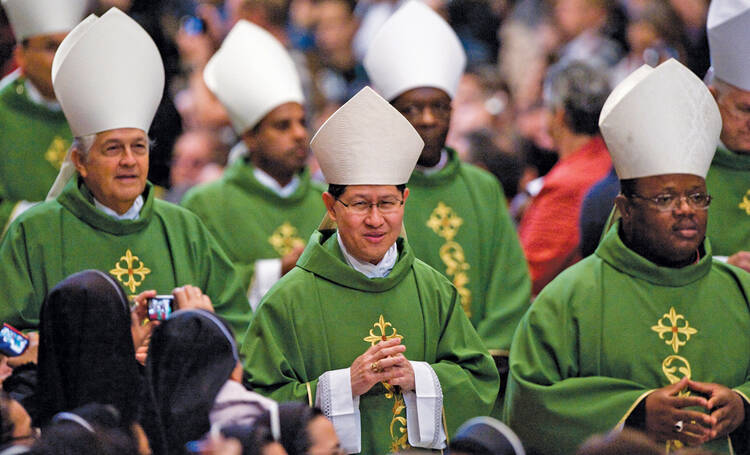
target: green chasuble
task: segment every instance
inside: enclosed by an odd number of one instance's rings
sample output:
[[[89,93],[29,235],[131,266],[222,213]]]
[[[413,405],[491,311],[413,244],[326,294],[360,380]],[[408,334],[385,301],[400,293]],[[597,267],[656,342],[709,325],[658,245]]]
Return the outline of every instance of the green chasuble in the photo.
[[[153,186],[149,183],[143,195],[144,205],[137,220],[116,220],[95,208],[92,197],[81,180],[73,177],[56,200],[43,203],[26,211],[14,221],[0,245],[0,280],[3,290],[0,300],[0,319],[20,329],[37,328],[42,303],[47,293],[61,280],[74,273],[87,269],[97,269],[109,274],[121,283],[126,293],[131,296],[153,288],[160,294],[170,294],[175,287],[189,284],[197,286],[210,297],[217,313],[229,321],[240,339],[249,324],[251,312],[232,265],[217,243],[197,217],[186,210],[153,197]]]
[[[302,246],[319,224],[325,213],[325,208],[321,196],[324,189],[311,181],[307,169],[299,175],[300,183],[296,191],[288,197],[282,197],[262,184],[255,178],[252,166],[243,160],[239,160],[227,169],[220,180],[196,188],[187,193],[181,204],[199,216],[226,252],[240,273],[245,291],[249,289],[253,277],[255,261],[260,259],[279,258],[287,254],[296,246]]]
[[[0,82],[0,179],[5,191],[3,202],[25,200],[33,202],[44,200],[58,173],[60,166],[71,143],[71,133],[62,110],[55,111],[34,102],[29,98],[25,84],[26,80],[19,72],[14,72]],[[0,219],[0,230],[4,227],[8,220],[7,216]]]
[[[414,257],[408,243],[402,239],[398,240],[399,258],[388,277],[369,279],[349,266],[344,259],[333,231],[316,231],[294,269],[284,276],[266,295],[255,313],[242,350],[245,357],[245,371],[253,388],[279,401],[298,400],[314,404],[319,376],[328,371],[349,368],[354,360],[377,342],[399,336],[407,348],[404,354],[409,360],[428,362],[438,377],[443,396],[443,412],[449,436],[469,417],[488,414],[494,402],[498,388],[498,376],[493,362],[460,306],[456,290],[444,276]],[[380,383],[360,398],[362,453],[381,455],[406,446],[406,412],[402,395]]]
[[[458,289],[462,306],[487,347],[493,355],[507,355],[514,330],[529,304],[531,284],[526,261],[507,209],[506,200],[495,177],[487,172],[459,160],[454,150],[448,149],[449,159],[445,167],[434,174],[427,175],[414,171],[408,183],[410,191],[404,221],[409,241],[417,257],[447,276]]]
[[[738,154],[719,146],[714,157],[706,179],[708,191],[712,196],[707,234],[710,238],[714,254],[720,256],[729,256],[740,251],[750,251],[750,154]]]
[[[563,272],[542,291],[522,320],[514,337],[510,361],[511,377],[505,397],[505,421],[519,436],[530,453],[573,454],[577,446],[593,434],[606,432],[625,422],[638,404],[652,391],[677,382],[685,375],[696,381],[722,384],[739,393],[747,404],[750,392],[750,314],[748,307],[750,276],[739,269],[713,260],[709,241],[704,242],[705,254],[696,264],[677,269],[658,266],[635,253],[623,244],[618,233],[619,221],[609,232],[594,254]],[[709,442],[706,448],[717,453],[730,453],[730,442],[727,437]],[[746,440],[749,414],[745,421],[731,436],[736,451],[739,441]]]

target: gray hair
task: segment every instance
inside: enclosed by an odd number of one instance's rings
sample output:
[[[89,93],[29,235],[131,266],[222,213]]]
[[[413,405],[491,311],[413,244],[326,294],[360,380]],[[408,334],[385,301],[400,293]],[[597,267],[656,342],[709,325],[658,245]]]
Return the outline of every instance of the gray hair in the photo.
[[[565,113],[564,118],[565,123],[574,133],[593,135],[599,132],[598,121],[602,107],[610,93],[611,89],[607,75],[604,70],[592,67],[580,61],[574,61],[567,64],[551,66],[545,79],[544,88],[544,102],[548,107],[563,109]]]
[[[71,146],[71,150],[77,150],[79,154],[84,161],[87,159],[89,151],[93,145],[96,138],[96,133],[87,135],[74,137]]]

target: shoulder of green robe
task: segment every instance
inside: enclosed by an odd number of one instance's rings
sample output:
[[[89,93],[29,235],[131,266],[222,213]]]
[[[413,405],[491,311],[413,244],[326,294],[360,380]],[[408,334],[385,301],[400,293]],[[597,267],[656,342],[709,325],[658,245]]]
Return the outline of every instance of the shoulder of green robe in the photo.
[[[190,211],[194,207],[204,204],[208,201],[214,204],[216,203],[215,197],[225,191],[227,186],[223,178],[217,180],[195,186],[187,191],[180,202],[180,206],[190,209]]]
[[[461,162],[459,169],[459,173],[463,176],[464,180],[481,188],[484,193],[497,192],[503,203],[506,200],[499,181],[493,174],[486,170],[465,162]]]
[[[603,282],[602,268],[612,268],[600,257],[594,254],[583,259],[562,272],[544,287],[532,304],[532,308],[539,303],[544,301],[571,302],[569,303],[581,302],[585,304],[593,300],[600,300],[602,292],[607,292],[607,283]],[[613,269],[613,273],[622,273]],[[616,282],[609,285],[616,286]],[[611,292],[618,292],[615,288]]]
[[[158,199],[154,199],[154,213],[161,217],[169,219],[170,221],[177,220],[183,220],[184,223],[194,226],[200,229],[206,229],[200,218],[190,210],[184,207],[165,201]]]

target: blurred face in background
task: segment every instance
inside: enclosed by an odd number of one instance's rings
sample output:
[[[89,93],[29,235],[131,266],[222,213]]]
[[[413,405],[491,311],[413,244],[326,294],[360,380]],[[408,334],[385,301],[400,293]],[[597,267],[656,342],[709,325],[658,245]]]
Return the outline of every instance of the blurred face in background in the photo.
[[[67,32],[54,34],[33,36],[27,39],[21,44],[16,47],[15,52],[16,61],[24,74],[44,97],[51,100],[55,100],[55,95],[52,83],[51,68],[55,53],[60,44],[67,34]]]

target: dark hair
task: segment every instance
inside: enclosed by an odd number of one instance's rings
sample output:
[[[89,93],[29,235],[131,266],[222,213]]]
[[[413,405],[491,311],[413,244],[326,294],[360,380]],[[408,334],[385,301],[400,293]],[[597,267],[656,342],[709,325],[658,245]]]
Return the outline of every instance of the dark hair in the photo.
[[[551,107],[564,109],[564,122],[574,132],[580,134],[594,135],[599,131],[598,122],[601,110],[611,91],[609,81],[605,72],[599,69],[594,68],[580,61],[574,61],[568,64],[557,65],[550,68],[545,81],[545,102]]]
[[[329,184],[327,192],[337,200],[345,191],[348,185],[333,184]],[[404,191],[406,188],[406,184],[398,184],[400,185],[395,185],[398,191],[403,195]]]
[[[637,193],[636,188],[636,179],[623,179],[625,180],[620,180],[620,184],[621,192],[624,196],[629,197]]]
[[[280,438],[280,442],[286,451],[288,455],[306,455],[311,445],[307,428],[311,421],[319,416],[323,416],[322,411],[316,407],[310,407],[303,403],[295,402],[279,403]],[[254,425],[261,426],[271,427],[270,418],[270,412],[266,410],[258,419]]]
[[[221,428],[221,432],[224,437],[235,438],[239,440],[242,446],[242,455],[261,455],[265,447],[274,442],[271,430],[268,426],[255,422],[252,426],[244,425],[233,425]]]

